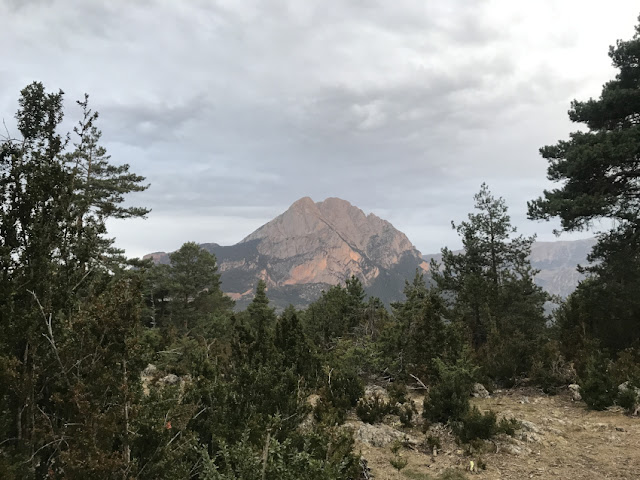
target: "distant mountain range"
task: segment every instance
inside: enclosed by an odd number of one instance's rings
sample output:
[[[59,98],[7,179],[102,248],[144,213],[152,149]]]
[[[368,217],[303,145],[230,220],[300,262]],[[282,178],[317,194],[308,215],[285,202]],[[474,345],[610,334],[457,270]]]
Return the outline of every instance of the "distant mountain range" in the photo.
[[[536,242],[532,245],[530,260],[533,267],[540,272],[535,276],[535,282],[551,294],[567,297],[585,276],[577,271],[577,265],[587,266],[587,257],[596,241],[593,237],[589,239],[570,241]],[[424,260],[428,262],[432,259],[441,260],[441,254],[423,255]],[[453,251],[458,254],[461,251]]]
[[[319,297],[320,293],[354,275],[361,279],[369,295],[378,296],[385,304],[402,299],[405,280],[411,280],[418,269],[427,273],[429,260],[440,255],[422,256],[405,235],[388,222],[372,214],[367,214],[343,199],[331,198],[316,203],[307,196],[293,203],[287,211],[261,227],[235,245],[223,246],[213,243],[201,244],[203,248],[216,255],[224,292],[236,301],[237,308],[243,308],[251,301],[257,280],[262,279],[267,283],[269,298],[279,310],[291,304],[302,308]],[[583,264],[595,240],[560,242],[538,242],[534,244],[531,259],[534,267],[541,270],[535,281],[551,293],[566,296],[574,289],[581,277],[574,268],[579,263]],[[144,256],[158,263],[169,263],[169,255],[163,251]]]

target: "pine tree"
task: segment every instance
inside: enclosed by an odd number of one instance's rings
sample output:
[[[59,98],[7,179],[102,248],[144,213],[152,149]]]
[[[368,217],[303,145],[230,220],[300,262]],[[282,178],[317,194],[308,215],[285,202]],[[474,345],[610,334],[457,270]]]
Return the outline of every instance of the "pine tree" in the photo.
[[[528,259],[534,237],[515,236],[517,230],[511,224],[504,199],[492,196],[484,183],[474,198],[478,213],[468,215],[468,220],[453,226],[462,238],[464,252],[456,254],[447,249],[443,249],[442,269],[436,262],[432,264],[433,277],[438,287],[450,304],[453,318],[461,320],[469,330],[473,347],[484,357],[484,366],[494,375],[503,379],[513,378],[517,374],[524,373],[530,366],[532,354],[535,350],[545,323],[544,306],[547,296],[533,281],[535,273]]]
[[[0,386],[1,409],[10,413],[11,420],[3,425],[8,438],[14,439],[6,445],[31,473],[46,464],[41,458],[58,448],[54,443],[45,448],[41,431],[41,410],[48,411],[55,382],[60,375],[60,361],[52,348],[52,338],[63,339],[69,330],[67,322],[86,300],[99,295],[109,284],[111,275],[124,263],[105,235],[104,222],[111,217],[144,216],[146,209],[120,208],[126,193],[145,189],[142,178],[128,173],[128,167],[110,166],[105,152],[97,144],[99,132],[90,128],[91,138],[71,148],[69,137],[58,132],[63,118],[63,92],[47,93],[43,85],[36,82],[22,89],[16,120],[21,139],[5,138],[0,145],[0,312],[0,327],[5,333],[0,341],[0,347],[6,354],[12,383]],[[81,178],[79,165],[86,164],[87,154],[81,150],[88,140],[96,154],[97,173]]]
[[[609,56],[618,72],[614,79],[604,85],[599,98],[572,102],[569,117],[573,122],[584,124],[588,130],[571,133],[570,138],[540,149],[543,158],[549,162],[547,174],[549,180],[560,183],[560,187],[545,191],[541,197],[529,203],[529,218],[548,220],[555,217],[560,218],[563,231],[577,231],[589,229],[596,222],[612,219],[613,227],[607,232],[601,233],[589,259],[592,264],[586,271],[593,277],[578,288],[570,305],[574,310],[561,317],[565,337],[581,329],[586,336],[599,340],[603,346],[615,351],[628,347],[640,338],[639,324],[640,304],[637,293],[640,283],[640,169],[640,67],[638,60],[640,53],[640,16],[635,35],[628,41],[619,40],[609,50]]]

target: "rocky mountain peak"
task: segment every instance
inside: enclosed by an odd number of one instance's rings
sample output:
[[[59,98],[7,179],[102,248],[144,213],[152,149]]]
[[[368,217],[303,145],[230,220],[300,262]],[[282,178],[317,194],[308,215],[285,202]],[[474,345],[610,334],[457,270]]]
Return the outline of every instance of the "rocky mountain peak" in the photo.
[[[389,302],[401,299],[405,280],[413,276],[417,267],[426,270],[427,264],[405,235],[388,222],[371,213],[367,214],[347,201],[337,198],[329,198],[316,203],[310,197],[303,197],[292,204],[285,212],[259,228],[235,245],[201,244],[204,248],[216,255],[224,291],[243,307],[251,299],[258,279],[263,279],[267,284],[270,297],[278,306],[283,307],[291,303],[302,307],[317,298],[321,291],[343,282],[352,275],[360,278],[369,293]],[[154,254],[150,256],[157,263],[169,262],[166,254]]]
[[[316,204],[310,197],[303,197],[292,204],[286,211],[245,238],[242,243],[257,241],[257,249],[260,254],[278,261],[278,268],[268,276],[275,285],[291,285],[312,283],[337,284],[352,275],[360,277],[366,285],[372,282],[379,276],[381,268],[392,268],[406,255],[421,262],[420,254],[403,233],[397,230],[389,223],[372,214],[367,216],[362,210],[339,198],[328,198]]]

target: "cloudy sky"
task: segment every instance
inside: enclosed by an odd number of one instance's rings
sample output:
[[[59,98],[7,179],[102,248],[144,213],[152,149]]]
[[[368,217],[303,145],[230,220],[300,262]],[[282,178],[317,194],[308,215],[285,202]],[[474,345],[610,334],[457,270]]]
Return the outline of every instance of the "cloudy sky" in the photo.
[[[128,200],[153,209],[146,221],[112,222],[110,230],[130,255],[177,248],[187,240],[233,244],[304,196],[319,201],[335,195],[393,222],[424,253],[436,252],[444,244],[457,249],[459,242],[449,222],[464,219],[483,180],[495,194],[507,199],[513,221],[521,231],[549,241],[557,224],[526,221],[526,203],[549,186],[538,148],[562,138],[576,128],[565,116],[571,100],[599,96],[601,85],[614,75],[607,53],[609,44],[632,37],[640,8],[637,0],[495,0],[109,0],[0,0],[0,116],[11,126],[20,89],[35,80],[66,92],[68,120],[79,118],[73,102],[87,92],[99,113],[104,142],[115,163],[129,163],[136,173],[146,176],[152,187]]]

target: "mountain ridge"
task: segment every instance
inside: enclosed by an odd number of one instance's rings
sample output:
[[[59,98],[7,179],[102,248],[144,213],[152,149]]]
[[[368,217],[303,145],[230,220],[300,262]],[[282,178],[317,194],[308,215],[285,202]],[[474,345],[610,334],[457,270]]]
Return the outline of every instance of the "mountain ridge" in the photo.
[[[596,242],[596,238],[587,239],[548,241],[537,241],[532,244],[532,250],[529,259],[533,268],[539,271],[533,280],[550,294],[566,298],[586,276],[577,270],[577,265],[587,265],[587,256]],[[423,259],[428,262],[432,259],[440,261],[441,253],[423,255]],[[462,250],[455,250],[453,254],[462,252]]]
[[[317,203],[309,197],[303,197],[295,202],[284,212],[260,227],[234,245],[202,244],[204,248],[217,256],[223,290],[241,306],[251,299],[257,278],[266,281],[273,302],[281,309],[289,303],[302,307],[314,300],[322,291],[341,283],[353,275],[360,278],[368,292],[379,297],[386,303],[401,299],[405,279],[415,274],[416,268],[426,272],[428,267],[421,254],[405,235],[388,222],[372,213],[367,214],[347,201],[332,196]],[[144,256],[158,263],[168,263],[168,255],[161,251]]]
[[[251,300],[258,278],[266,282],[271,300],[280,310],[290,304],[303,308],[333,285],[340,284],[353,275],[360,278],[368,294],[379,297],[386,304],[403,299],[404,282],[411,279],[417,270],[428,274],[430,258],[439,258],[440,254],[422,255],[403,232],[399,231],[389,222],[371,213],[365,214],[363,210],[340,198],[330,197],[316,203],[309,197],[301,197],[281,214],[258,228],[234,245],[225,246],[214,243],[202,243],[202,248],[216,255],[224,292],[237,302],[237,308],[243,308]],[[551,293],[566,296],[573,290],[582,277],[576,270],[576,265],[584,262],[595,240],[587,240],[552,242],[537,242],[533,244],[531,260],[534,268],[541,270],[535,281]],[[155,252],[143,256],[157,263],[169,263],[168,253]]]

